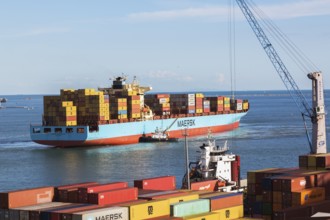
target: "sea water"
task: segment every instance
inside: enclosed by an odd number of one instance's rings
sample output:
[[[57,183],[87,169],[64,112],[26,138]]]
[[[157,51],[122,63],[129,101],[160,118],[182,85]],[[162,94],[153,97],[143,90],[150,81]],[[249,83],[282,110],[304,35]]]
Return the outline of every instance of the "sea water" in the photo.
[[[40,124],[43,110],[43,95],[16,95],[14,96],[6,96],[8,102],[4,104],[7,108],[0,110],[0,191],[4,191],[41,186],[51,186],[90,181],[96,181],[102,183],[121,181],[126,181],[132,186],[134,180],[167,175],[175,175],[177,187],[181,188],[181,181],[185,171],[185,152],[183,139],[175,143],[144,143],[112,147],[107,146],[101,147],[91,147],[62,149],[37,144],[31,141],[29,131],[30,124]],[[233,131],[213,135],[217,144],[221,146],[227,140],[231,152],[241,156],[241,177],[246,178],[247,170],[253,170],[274,167],[298,167],[298,155],[309,153],[309,147],[301,114],[290,95],[285,91],[250,91],[248,92],[237,92],[235,98],[242,99],[248,99],[250,103],[250,110],[246,116],[241,119],[240,127]],[[207,134],[197,137],[188,137],[189,160],[196,161],[199,148],[206,140]],[[328,116],[326,121],[327,129],[328,147],[330,144],[330,121]],[[325,95],[326,107],[330,106],[330,91],[326,90]],[[222,92],[205,92],[204,95],[230,95],[230,93]],[[307,100],[311,99],[311,91],[303,91]],[[311,125],[307,118],[307,125],[310,130]]]

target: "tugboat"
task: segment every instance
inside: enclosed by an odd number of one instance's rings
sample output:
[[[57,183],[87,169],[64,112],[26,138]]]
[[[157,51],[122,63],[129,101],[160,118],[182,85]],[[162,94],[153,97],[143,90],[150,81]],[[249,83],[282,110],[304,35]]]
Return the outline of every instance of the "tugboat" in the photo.
[[[231,192],[236,191],[244,191],[240,187],[240,156],[230,153],[226,141],[222,147],[216,145],[215,141],[209,133],[207,143],[203,143],[200,147],[201,151],[197,151],[200,155],[198,161],[192,162],[189,163],[189,181],[191,186],[196,183],[209,182],[207,181],[216,180],[216,191]],[[183,176],[182,185],[182,189],[188,189],[188,184],[187,173]]]
[[[141,137],[139,138],[139,142],[176,142],[180,139],[176,138],[170,138],[168,133],[167,132],[162,130],[163,129],[156,128],[155,133],[154,133],[150,136],[146,136],[145,134]]]
[[[178,138],[170,137],[168,132],[169,130],[177,120],[179,118],[176,118],[167,129],[163,130],[157,127],[155,130],[155,132],[150,136],[148,136],[144,134],[139,138],[139,142],[176,142],[179,140]]]

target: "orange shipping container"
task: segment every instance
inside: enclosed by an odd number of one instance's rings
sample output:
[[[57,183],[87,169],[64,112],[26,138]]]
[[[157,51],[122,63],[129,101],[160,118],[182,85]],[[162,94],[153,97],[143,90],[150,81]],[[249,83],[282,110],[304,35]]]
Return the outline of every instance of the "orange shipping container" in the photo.
[[[200,198],[206,198],[210,200],[210,205],[211,211],[238,206],[243,205],[243,194],[241,193],[227,193],[222,195],[212,196],[208,197],[207,195],[200,196]]]
[[[0,208],[6,209],[15,208],[19,207],[24,206],[34,205],[43,203],[52,202],[54,195],[54,187],[42,187],[38,188],[35,188],[22,190],[6,192],[1,192],[0,195]]]
[[[315,179],[314,175],[308,175],[306,176],[284,176],[280,178],[282,183],[281,185],[282,187],[282,191],[293,192],[291,191],[296,191],[308,188],[314,187],[315,185]]]
[[[301,191],[292,192],[292,205],[294,206],[298,206],[308,204],[325,200],[325,189],[322,187],[314,187],[314,188],[299,190]]]

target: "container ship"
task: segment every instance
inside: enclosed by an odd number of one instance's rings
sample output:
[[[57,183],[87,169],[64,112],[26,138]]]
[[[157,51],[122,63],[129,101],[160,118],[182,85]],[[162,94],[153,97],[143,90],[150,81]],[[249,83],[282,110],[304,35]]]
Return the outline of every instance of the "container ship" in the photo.
[[[43,97],[44,105],[41,125],[30,125],[30,134],[32,141],[40,144],[60,147],[93,146],[107,145],[112,146],[138,143],[141,137],[151,136],[157,131],[161,131],[169,137],[174,138],[183,138],[185,129],[190,137],[207,134],[209,132],[215,133],[232,130],[238,128],[241,118],[246,115],[249,109],[249,100],[233,99],[223,96],[206,97],[203,93],[165,94],[144,94],[153,88],[140,85],[135,77],[132,83],[126,83],[127,76],[115,77],[112,87],[93,89],[61,89],[60,95]]]

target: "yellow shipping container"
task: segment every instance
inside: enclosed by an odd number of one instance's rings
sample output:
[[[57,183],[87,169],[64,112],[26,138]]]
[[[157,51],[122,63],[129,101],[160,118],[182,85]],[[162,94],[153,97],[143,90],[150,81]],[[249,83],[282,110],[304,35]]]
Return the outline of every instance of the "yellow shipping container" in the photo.
[[[224,101],[223,103],[223,100],[218,100],[217,103],[219,105],[223,105]]]
[[[161,103],[162,107],[170,107],[170,103],[162,103],[162,105]]]
[[[203,109],[196,109],[196,113],[203,113]]]
[[[197,98],[204,98],[204,94],[200,93],[196,93],[195,96]]]
[[[59,108],[59,111],[64,112],[76,112],[77,111],[77,107],[75,106],[69,106],[67,107],[63,107]]]
[[[170,215],[170,208],[169,201],[167,200],[153,200],[155,201],[151,201],[140,203],[141,204],[124,205],[125,207],[129,207],[130,219],[131,220],[135,220],[148,219],[157,217]]]
[[[116,110],[127,110],[127,106],[124,106],[116,108]]]
[[[121,114],[123,115],[118,115],[118,119],[127,119],[127,115],[125,114]]]
[[[216,220],[223,219],[220,217],[220,213],[212,212],[208,213],[206,213],[195,215],[190,216],[183,218],[186,220]]]
[[[292,192],[292,202],[293,206],[298,206],[308,204],[325,200],[325,188],[323,187],[313,187],[315,188],[311,188],[298,191],[294,192]]]
[[[131,117],[134,118],[140,118],[141,116],[141,114],[139,113],[135,113],[134,115],[133,113]]]
[[[186,195],[180,196],[168,198],[169,204],[172,204],[185,201],[195,200],[199,199],[199,195],[197,194],[190,194]]]
[[[249,108],[249,103],[243,103],[243,109],[246,110]]]
[[[73,102],[71,101],[63,101],[61,106],[64,107],[69,107],[73,106]]]
[[[218,219],[235,219],[244,217],[244,210],[243,205],[239,205],[241,206],[237,206],[213,211],[220,214],[220,218]]]
[[[131,103],[131,105],[139,105],[141,103],[140,100],[133,100],[129,103]]]

